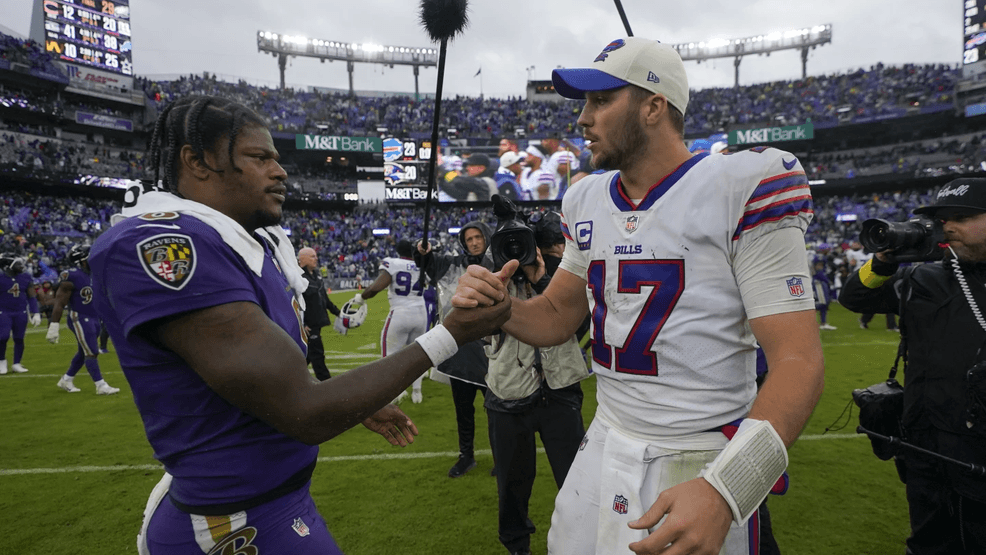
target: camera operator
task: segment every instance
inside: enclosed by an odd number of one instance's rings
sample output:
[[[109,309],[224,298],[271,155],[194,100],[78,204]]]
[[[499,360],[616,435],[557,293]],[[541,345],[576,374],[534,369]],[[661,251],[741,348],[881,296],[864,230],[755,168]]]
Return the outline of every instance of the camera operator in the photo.
[[[575,334],[559,346],[538,349],[502,332],[485,348],[489,358],[488,389],[485,398],[493,456],[497,466],[497,485],[499,500],[499,539],[511,554],[530,554],[530,537],[536,529],[528,514],[529,502],[536,473],[536,434],[540,434],[556,484],[560,489],[576,455],[585,431],[581,412],[583,393],[579,382],[590,375]],[[559,214],[534,212],[527,219],[537,254],[536,262],[524,266],[507,285],[508,291],[518,298],[526,299],[541,293],[560,264],[565,245]],[[497,231],[493,237],[494,250],[499,243]],[[504,258],[493,251],[494,261]]]
[[[449,376],[456,416],[459,450],[458,460],[448,471],[449,478],[459,478],[477,465],[474,455],[475,417],[474,403],[477,392],[486,395],[485,373],[489,364],[480,339],[462,345],[452,357],[437,366],[437,371]],[[432,252],[430,243],[426,248],[419,240],[417,247],[420,260],[415,259],[421,269],[437,287],[439,309],[443,319],[452,309],[451,298],[455,291],[459,277],[463,275],[469,265],[480,265],[492,269],[493,262],[486,254],[490,239],[490,228],[483,222],[473,221],[462,226],[458,236],[459,244],[465,252],[460,255],[437,255]]]
[[[889,246],[869,250],[880,250],[873,259],[854,272],[838,298],[841,304],[853,312],[903,313],[900,324],[907,348],[902,426],[906,442],[960,461],[981,465],[986,463],[986,415],[983,410],[984,392],[975,390],[975,368],[985,361],[986,325],[979,308],[986,305],[986,178],[963,178],[951,181],[939,191],[934,205],[918,208],[914,212],[934,219],[948,245],[943,262],[898,268],[900,261],[934,260],[938,237],[930,229],[919,243],[899,232],[893,239],[894,223],[882,231],[880,237],[890,237]],[[897,455],[901,478],[905,482],[912,532],[906,543],[908,555],[986,553],[986,480],[930,456],[909,451]],[[915,231],[919,224],[910,224]]]

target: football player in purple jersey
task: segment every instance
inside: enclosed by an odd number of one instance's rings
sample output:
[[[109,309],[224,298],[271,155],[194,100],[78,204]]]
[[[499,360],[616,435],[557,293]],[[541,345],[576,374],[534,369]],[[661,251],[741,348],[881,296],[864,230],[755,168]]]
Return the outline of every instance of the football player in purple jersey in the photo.
[[[25,262],[23,258],[4,257],[0,259],[0,376],[7,373],[6,347],[8,338],[13,334],[14,346],[12,372],[23,373],[29,370],[20,364],[24,351],[24,341],[28,320],[35,327],[40,326],[40,313],[35,289],[30,274],[25,272]]]
[[[84,364],[92,379],[93,379],[97,395],[111,395],[119,392],[119,388],[112,387],[103,379],[97,359],[99,352],[97,344],[100,324],[96,316],[93,292],[87,259],[91,247],[83,245],[75,245],[68,253],[69,262],[78,266],[61,272],[59,285],[56,290],[54,306],[46,338],[50,343],[58,343],[60,322],[63,311],[67,308],[67,325],[77,341],[78,349],[66,373],[59,380],[56,386],[72,394],[81,390],[74,385],[74,378]]]
[[[178,99],[162,111],[153,134],[149,156],[162,190],[145,193],[124,210],[124,217],[97,240],[90,256],[98,314],[107,326],[155,455],[167,471],[149,499],[138,541],[138,553],[158,555],[196,553],[341,554],[308,492],[320,444],[361,423],[399,447],[411,442],[418,429],[391,401],[427,369],[454,354],[459,345],[491,333],[509,316],[509,307],[480,312],[458,311],[398,353],[320,382],[307,371],[302,294],[307,287],[293,248],[279,225],[287,191],[285,173],[265,121],[252,110],[224,98],[197,96]]]

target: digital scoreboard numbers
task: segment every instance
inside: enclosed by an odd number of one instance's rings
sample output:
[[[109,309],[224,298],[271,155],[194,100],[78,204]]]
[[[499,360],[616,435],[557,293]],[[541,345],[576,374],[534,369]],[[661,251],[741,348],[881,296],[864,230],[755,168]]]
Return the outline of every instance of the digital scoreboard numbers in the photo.
[[[106,71],[129,76],[133,74],[129,0],[43,0],[45,47],[48,52],[59,57],[62,61],[84,65]]]
[[[963,0],[964,12],[964,41],[963,66],[986,60],[986,0]]]
[[[384,174],[384,179],[387,186],[406,185],[419,185],[426,184],[427,167],[431,156],[431,142],[417,139],[405,139],[389,138],[383,140]]]

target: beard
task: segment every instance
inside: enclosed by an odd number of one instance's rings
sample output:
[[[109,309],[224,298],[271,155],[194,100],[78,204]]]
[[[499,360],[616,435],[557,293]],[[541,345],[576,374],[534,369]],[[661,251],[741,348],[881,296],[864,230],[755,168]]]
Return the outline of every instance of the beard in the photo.
[[[282,217],[282,212],[279,206],[276,212],[267,210],[258,210],[254,212],[253,217],[254,228],[266,227],[280,224]]]
[[[603,151],[591,158],[591,164],[594,169],[611,170],[626,170],[632,167],[644,156],[646,149],[647,137],[638,115],[633,111],[626,111],[622,121],[617,124],[618,133],[612,143],[611,148],[607,151]]]
[[[982,242],[974,244],[967,244],[963,242],[956,245],[952,245],[952,248],[960,261],[965,262],[986,262],[986,242]]]

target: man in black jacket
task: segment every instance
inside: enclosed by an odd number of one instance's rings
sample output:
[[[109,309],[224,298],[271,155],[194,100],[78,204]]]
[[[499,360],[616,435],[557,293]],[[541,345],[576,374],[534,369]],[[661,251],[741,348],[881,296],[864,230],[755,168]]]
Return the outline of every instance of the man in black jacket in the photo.
[[[461,346],[456,354],[438,366],[438,371],[449,376],[456,416],[459,445],[459,458],[447,473],[450,478],[460,477],[477,465],[474,456],[475,419],[474,401],[478,392],[484,398],[487,390],[485,379],[488,366],[488,360],[481,341],[477,340]],[[418,242],[418,249],[423,258],[418,264],[437,288],[440,313],[443,316],[452,310],[451,298],[455,291],[459,277],[464,274],[468,265],[479,264],[492,269],[492,261],[486,254],[491,234],[489,227],[483,222],[470,222],[462,226],[458,238],[465,254],[457,255],[434,255],[429,246],[425,248]]]
[[[986,302],[986,179],[961,178],[946,184],[937,195],[936,204],[916,209],[914,214],[926,214],[940,222],[949,247],[943,262],[898,269],[892,251],[878,253],[851,276],[841,293],[838,301],[853,312],[900,313],[900,294],[905,300],[900,326],[906,340],[908,360],[905,372],[903,426],[905,439],[916,446],[965,462],[986,465],[986,375],[971,369],[986,362],[986,323],[980,313]],[[922,454],[906,451],[899,454],[909,507],[911,534],[907,541],[908,555],[986,553],[986,479]]]
[[[308,289],[302,294],[306,304],[306,309],[304,313],[304,324],[308,335],[308,347],[307,360],[311,365],[317,378],[321,381],[325,381],[331,377],[325,363],[324,345],[320,333],[322,328],[333,325],[327,315],[327,310],[335,316],[339,315],[340,311],[329,298],[318,272],[317,252],[313,249],[306,246],[298,251],[298,263],[304,271],[304,276],[308,281]]]

